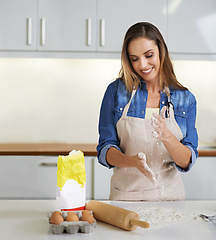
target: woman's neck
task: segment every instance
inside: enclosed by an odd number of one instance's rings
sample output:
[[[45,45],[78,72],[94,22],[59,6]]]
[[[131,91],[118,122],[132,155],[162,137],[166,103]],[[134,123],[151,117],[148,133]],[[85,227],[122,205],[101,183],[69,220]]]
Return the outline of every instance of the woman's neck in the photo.
[[[147,108],[158,108],[160,105],[160,88],[158,84],[147,84],[148,97],[147,104]]]

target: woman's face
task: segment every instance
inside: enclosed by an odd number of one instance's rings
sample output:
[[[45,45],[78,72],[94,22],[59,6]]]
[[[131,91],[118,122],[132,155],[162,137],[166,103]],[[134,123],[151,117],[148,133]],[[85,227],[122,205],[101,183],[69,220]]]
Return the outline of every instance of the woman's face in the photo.
[[[139,37],[139,38],[133,40],[129,43],[128,48],[128,53],[131,64],[133,67],[135,71],[146,83],[156,81],[160,82],[159,81],[159,76],[160,64],[159,51],[158,47],[153,40],[149,40],[149,39],[143,37]]]

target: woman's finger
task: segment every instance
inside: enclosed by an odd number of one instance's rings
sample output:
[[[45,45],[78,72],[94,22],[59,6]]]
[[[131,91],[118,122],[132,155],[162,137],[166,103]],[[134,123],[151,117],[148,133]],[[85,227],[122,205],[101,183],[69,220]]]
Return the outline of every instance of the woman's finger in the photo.
[[[165,105],[161,110],[160,115],[162,118],[163,119],[167,118],[165,116],[165,115],[167,108]]]

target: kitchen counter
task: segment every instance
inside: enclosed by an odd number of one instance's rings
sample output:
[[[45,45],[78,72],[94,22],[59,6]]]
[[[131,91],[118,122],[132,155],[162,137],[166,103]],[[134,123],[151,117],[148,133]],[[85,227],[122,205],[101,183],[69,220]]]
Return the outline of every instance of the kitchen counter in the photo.
[[[11,144],[13,143],[9,143],[5,144],[0,144],[0,155],[29,155],[27,156],[34,155],[67,155],[70,151],[74,149],[76,150],[80,150],[84,152],[85,156],[95,156],[97,155],[96,148],[97,144],[76,144],[54,143],[33,143],[29,144],[25,143],[16,144],[18,143]],[[199,149],[198,148],[199,156],[216,156],[216,148],[209,148],[207,147],[203,148]]]
[[[68,155],[69,152],[75,149],[76,150],[81,150],[87,156],[96,156],[96,144],[75,144],[55,143],[22,143],[18,144],[16,143],[12,144],[7,143],[9,144],[0,144],[0,155],[29,155],[27,156],[34,155]]]
[[[119,239],[130,240],[151,239],[182,240],[184,239],[197,240],[201,239],[210,240],[216,239],[216,227],[211,223],[203,220],[199,218],[185,221],[174,221],[167,225],[145,229],[137,228],[136,230],[129,232],[113,226],[97,221],[97,226],[94,230],[94,232],[89,234],[79,233],[74,235],[68,234],[55,235],[50,232],[47,214],[49,211],[53,211],[57,209],[56,202],[55,200],[0,200],[0,227],[1,225],[0,235],[1,239],[14,240],[25,240],[29,239],[34,240],[74,239],[87,240],[102,240]],[[146,209],[147,208],[160,208],[158,209],[169,208],[184,211],[194,211],[198,213],[209,214],[216,214],[216,201],[191,201],[169,202],[136,202],[108,201],[107,203],[117,206],[130,209],[134,207]]]

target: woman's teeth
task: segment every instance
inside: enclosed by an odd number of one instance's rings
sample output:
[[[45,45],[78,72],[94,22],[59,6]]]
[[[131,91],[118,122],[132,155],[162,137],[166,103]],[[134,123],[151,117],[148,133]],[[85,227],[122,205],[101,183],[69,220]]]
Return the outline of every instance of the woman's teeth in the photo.
[[[148,73],[153,69],[151,68],[145,71],[143,69],[142,72],[143,73],[145,74]]]

